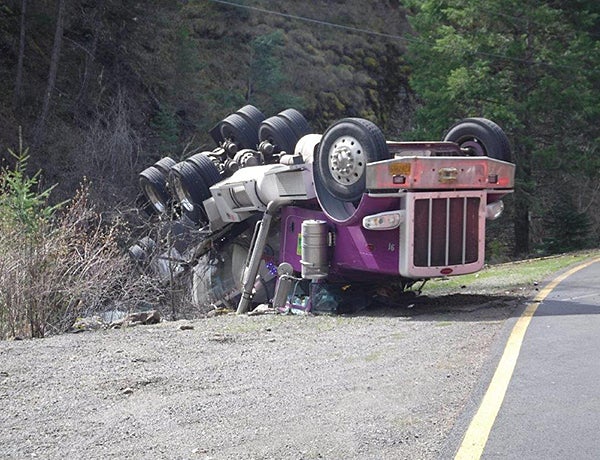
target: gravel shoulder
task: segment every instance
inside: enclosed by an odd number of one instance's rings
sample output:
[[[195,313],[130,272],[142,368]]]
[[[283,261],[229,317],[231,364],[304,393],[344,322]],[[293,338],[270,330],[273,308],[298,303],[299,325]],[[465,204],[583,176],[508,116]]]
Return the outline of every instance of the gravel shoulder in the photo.
[[[443,296],[424,298],[410,307],[380,308],[342,316],[296,316],[292,315],[228,316],[66,335],[37,340],[0,342],[0,458],[51,458],[312,459],[438,458],[443,450],[445,440],[472,393],[492,346],[504,324],[523,301],[523,296]]]

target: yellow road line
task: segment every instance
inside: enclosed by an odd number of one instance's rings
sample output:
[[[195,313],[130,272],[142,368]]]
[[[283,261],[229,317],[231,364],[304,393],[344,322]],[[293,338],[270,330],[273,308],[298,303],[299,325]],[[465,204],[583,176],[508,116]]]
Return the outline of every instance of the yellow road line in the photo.
[[[534,314],[540,304],[559,283],[576,272],[600,261],[600,258],[596,258],[575,267],[556,278],[543,288],[527,307],[516,323],[508,339],[505,349],[492,379],[479,408],[469,426],[454,460],[476,460],[480,458],[488,439],[490,432],[502,403],[516,364],[525,333]]]

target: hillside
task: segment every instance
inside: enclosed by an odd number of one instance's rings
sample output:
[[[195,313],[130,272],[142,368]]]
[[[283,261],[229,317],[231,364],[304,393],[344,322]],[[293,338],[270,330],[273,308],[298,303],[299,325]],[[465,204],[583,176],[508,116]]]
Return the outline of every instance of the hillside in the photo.
[[[64,26],[57,64],[56,81],[49,102],[48,117],[39,131],[55,41],[59,2],[42,3],[8,2],[0,10],[0,78],[8,83],[0,93],[0,154],[17,144],[18,126],[22,126],[24,143],[31,146],[32,167],[43,168],[46,184],[59,183],[57,193],[68,197],[84,175],[96,183],[95,190],[108,206],[133,198],[136,172],[167,153],[178,159],[186,149],[213,148],[206,131],[223,117],[248,102],[258,106],[268,117],[289,106],[301,110],[315,129],[323,129],[332,121],[347,115],[373,119],[390,134],[399,133],[409,124],[412,101],[402,40],[371,34],[364,31],[383,31],[390,35],[404,35],[408,28],[404,10],[396,0],[367,5],[362,2],[254,2],[251,9],[209,1],[169,2],[144,2],[100,0],[88,2],[65,2],[61,17]],[[26,5],[21,98],[16,98],[14,84],[18,70],[22,5]]]
[[[71,197],[84,176],[91,180],[93,198],[105,209],[132,209],[137,193],[137,173],[166,154],[180,160],[193,151],[215,147],[206,132],[218,121],[249,102],[270,116],[290,106],[299,109],[318,133],[343,116],[364,117],[378,124],[389,139],[439,138],[459,118],[478,116],[495,120],[508,134],[518,171],[514,197],[508,199],[504,221],[491,224],[490,248],[500,261],[515,253],[522,255],[573,250],[600,245],[599,189],[600,158],[598,154],[600,105],[597,96],[600,86],[600,12],[597,1],[581,0],[568,3],[534,2],[522,8],[508,0],[493,0],[483,9],[477,0],[390,0],[375,2],[320,0],[309,2],[258,0],[192,0],[143,2],[106,0],[34,2],[11,0],[0,4],[0,77],[5,83],[0,90],[0,158],[5,166],[12,164],[8,149],[19,145],[19,131],[31,157],[31,173],[42,169],[42,187],[58,184],[52,195],[55,202]]]

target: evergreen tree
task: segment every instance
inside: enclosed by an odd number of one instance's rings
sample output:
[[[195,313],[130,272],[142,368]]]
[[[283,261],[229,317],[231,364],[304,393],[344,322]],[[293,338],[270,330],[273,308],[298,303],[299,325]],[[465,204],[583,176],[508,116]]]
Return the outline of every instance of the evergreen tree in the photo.
[[[581,1],[579,9],[562,10],[561,4],[528,0],[491,0],[483,4],[476,0],[414,0],[411,5],[413,13],[411,23],[420,36],[411,43],[413,63],[412,84],[422,103],[416,122],[414,137],[437,136],[455,120],[470,116],[483,116],[498,122],[507,132],[512,141],[514,160],[517,165],[517,176],[513,210],[516,254],[530,252],[530,229],[531,211],[544,201],[537,187],[568,173],[598,177],[597,145],[600,134],[597,121],[600,117],[600,106],[597,98],[599,77],[600,45],[594,32],[599,17],[589,9],[598,8],[591,2]]]
[[[562,200],[557,200],[550,209],[545,220],[552,230],[550,236],[546,239],[545,244],[546,249],[552,253],[558,253],[584,249],[590,244],[590,221],[587,214],[578,211],[571,197],[567,196]]]
[[[303,105],[301,99],[288,93],[285,88],[286,75],[282,69],[282,61],[279,55],[284,46],[284,37],[281,31],[277,30],[271,33],[255,37],[250,44],[251,56],[247,87],[246,101],[258,105],[267,113],[274,112],[292,106],[300,109]]]

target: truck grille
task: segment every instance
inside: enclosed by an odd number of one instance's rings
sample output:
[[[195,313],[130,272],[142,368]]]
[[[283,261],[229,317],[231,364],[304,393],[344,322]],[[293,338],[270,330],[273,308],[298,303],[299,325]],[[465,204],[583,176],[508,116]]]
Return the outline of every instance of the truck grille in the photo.
[[[479,235],[479,217],[480,197],[445,197],[443,198],[434,198],[416,199],[414,205],[414,267],[429,267],[470,264],[478,261]]]

